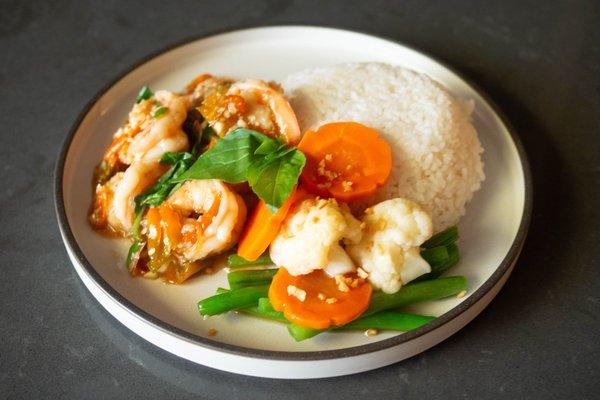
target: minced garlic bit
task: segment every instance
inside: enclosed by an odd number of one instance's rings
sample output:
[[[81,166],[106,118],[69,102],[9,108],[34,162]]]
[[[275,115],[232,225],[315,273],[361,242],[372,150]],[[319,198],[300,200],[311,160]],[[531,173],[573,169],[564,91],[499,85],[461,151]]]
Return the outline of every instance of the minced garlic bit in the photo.
[[[360,278],[365,279],[368,277],[368,273],[363,269],[359,267],[357,270],[357,273]]]
[[[324,158],[326,162],[327,160],[329,163],[332,159],[332,154],[328,153],[329,154],[326,154]]]
[[[304,302],[306,298],[306,292],[303,290],[293,285],[288,285],[287,288],[287,292],[289,296],[291,296],[296,297],[299,301]]]
[[[459,292],[456,297],[459,298],[463,298],[466,294],[467,293],[466,290],[462,290],[464,291]]]
[[[328,181],[332,181],[340,176],[340,174],[334,171],[333,171],[326,169],[326,165],[327,155],[326,158],[320,160],[317,170],[318,175],[321,176],[325,177]]]
[[[338,287],[338,290],[342,292],[348,292],[349,290],[345,277],[342,275],[336,275],[335,278],[336,283]]]
[[[322,300],[326,300],[326,296],[322,293],[318,293],[318,299],[324,301]]]
[[[352,189],[353,182],[345,180],[343,181],[342,182],[343,191],[345,192],[349,192],[353,190]]]
[[[328,298],[324,301],[328,304],[333,304],[337,302],[339,300],[336,298]]]
[[[208,331],[208,336],[211,337],[215,336],[218,332],[216,329],[212,328],[211,327]]]
[[[377,335],[379,333],[377,329],[369,329],[365,331],[365,335],[371,337]]]
[[[342,275],[338,275],[334,277],[338,286],[338,290],[342,291],[340,292],[345,292],[349,291],[349,287],[356,288],[357,288],[364,279],[364,278],[361,277],[357,278],[350,277],[346,277]]]

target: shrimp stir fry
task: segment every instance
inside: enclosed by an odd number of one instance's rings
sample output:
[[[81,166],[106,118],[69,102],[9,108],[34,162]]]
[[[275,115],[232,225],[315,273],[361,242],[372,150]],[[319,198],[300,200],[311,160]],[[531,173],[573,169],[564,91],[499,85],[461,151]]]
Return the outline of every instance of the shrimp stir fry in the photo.
[[[134,198],[154,183],[165,170],[159,162],[161,156],[166,152],[182,151],[188,149],[188,138],[181,128],[187,113],[186,109],[187,103],[182,97],[167,91],[159,91],[152,97],[135,104],[125,125],[117,130],[112,141],[95,173],[95,182],[96,186],[93,206],[90,215],[90,221],[96,229],[107,229],[118,234],[127,235],[134,219]]]
[[[236,82],[225,79],[220,79],[204,74],[192,81],[188,87],[188,98],[190,104],[197,105],[197,109],[217,135],[221,137],[240,127],[253,129],[271,137],[279,136],[289,145],[294,145],[298,143],[301,137],[300,129],[295,115],[288,101],[284,96],[280,87],[273,83],[250,79]]]
[[[139,274],[147,274],[151,277],[157,275],[172,283],[180,283],[204,266],[200,261],[210,256],[224,252],[234,246],[240,234],[246,218],[246,207],[241,197],[220,180],[198,180],[186,182],[165,202],[161,206],[149,208],[142,232],[147,239],[147,250],[141,256],[142,262],[137,264]]]
[[[230,249],[236,245],[246,220],[246,204],[236,190],[248,192],[249,187],[243,183],[232,187],[218,179],[198,179],[181,182],[174,179],[175,170],[178,175],[190,167],[203,152],[209,149],[221,138],[238,128],[251,129],[273,138],[279,138],[288,145],[297,145],[302,135],[295,115],[279,85],[251,79],[239,81],[203,74],[194,79],[181,94],[162,90],[153,93],[146,87],[142,89],[125,122],[116,132],[94,174],[95,191],[89,217],[92,227],[97,230],[133,239],[127,262],[131,275],[152,278],[160,277],[171,283],[180,283],[210,263],[209,259]],[[256,199],[246,196],[248,201],[256,203]]]

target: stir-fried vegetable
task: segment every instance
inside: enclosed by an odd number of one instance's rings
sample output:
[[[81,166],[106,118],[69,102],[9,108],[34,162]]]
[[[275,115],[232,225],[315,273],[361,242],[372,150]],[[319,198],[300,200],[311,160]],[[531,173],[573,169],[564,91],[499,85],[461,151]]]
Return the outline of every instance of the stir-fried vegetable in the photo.
[[[245,228],[240,238],[237,252],[239,256],[249,261],[255,261],[260,255],[264,253],[270,244],[277,235],[283,221],[292,205],[304,198],[306,192],[297,188],[282,206],[274,213],[272,212],[264,201],[260,201],[246,223]]]
[[[458,228],[456,225],[448,228],[436,234],[426,241],[420,246],[423,248],[428,249],[440,246],[445,246],[451,244],[455,242],[459,239]]]
[[[387,330],[408,331],[419,327],[436,318],[435,317],[412,314],[395,311],[383,311],[369,316],[362,316],[347,324],[332,329],[337,330],[364,330],[368,329]],[[283,313],[275,310],[267,298],[260,298],[257,306],[245,308],[240,311],[254,316],[279,322],[287,323],[289,322],[286,318]],[[301,333],[304,334],[313,333],[310,329]],[[300,335],[301,330],[297,330],[297,335]]]
[[[355,319],[367,309],[371,295],[372,287],[368,282],[355,276],[347,275],[344,280],[331,278],[322,270],[316,270],[308,274],[295,276],[289,274],[285,268],[280,268],[278,272],[274,277],[269,290],[269,298],[275,310],[283,312],[288,321],[316,329],[325,329],[332,325],[343,325]]]
[[[375,130],[354,122],[340,122],[323,125],[316,131],[307,131],[299,144],[299,149],[307,156],[307,164],[301,176],[301,181],[310,192],[326,197],[332,197],[344,201],[348,201],[363,198],[375,192],[375,190],[386,182],[391,171],[392,160],[390,145],[380,137]]]
[[[264,285],[260,286],[250,286],[217,294],[202,300],[198,304],[198,309],[201,315],[209,316],[214,315],[221,314],[228,311],[237,310],[249,307],[255,306],[261,297],[266,297],[269,289],[269,285]]]
[[[128,267],[132,272],[136,264],[137,258],[133,255],[139,255],[139,251],[143,246],[143,242],[140,233],[140,225],[143,214],[149,206],[158,206],[167,198],[178,189],[181,184],[173,181],[190,167],[196,158],[194,154],[185,152],[178,153],[168,152],[163,154],[160,160],[160,164],[171,165],[171,168],[160,177],[156,183],[142,194],[138,196],[134,199],[136,205],[134,222],[132,227],[131,234],[135,241],[130,248],[126,263]]]
[[[254,260],[250,261],[242,257],[237,254],[231,254],[228,258],[228,264],[230,268],[239,268],[251,266],[266,265],[274,264],[273,263],[268,253],[266,252]]]
[[[403,287],[393,295],[378,291],[366,297],[356,288],[371,286],[366,284],[352,288],[352,280],[344,280],[345,285],[349,283],[348,292],[340,291],[339,282],[326,276],[322,271],[296,277],[289,275],[285,269],[247,270],[234,271],[227,274],[231,289],[218,288],[217,295],[201,301],[199,305],[202,315],[215,315],[219,313],[235,310],[258,317],[288,324],[288,330],[293,338],[298,341],[310,338],[328,330],[374,329],[403,331],[417,328],[434,319],[434,317],[403,313],[396,309],[420,302],[439,299],[458,294],[467,289],[467,279],[461,276],[434,279],[458,262],[459,256],[458,248],[454,242],[458,237],[457,227],[452,227],[435,235],[427,241],[421,252],[422,257],[431,265],[432,272]],[[230,259],[241,265],[250,265],[249,262],[236,256]],[[266,252],[262,257],[266,262],[270,261]],[[351,310],[361,310],[350,318]],[[366,303],[359,305],[355,303],[366,298]],[[348,297],[352,298],[354,305],[348,303]],[[333,317],[347,316],[335,321]],[[314,328],[318,322],[323,328]],[[266,297],[267,291],[272,301]]]
[[[217,141],[215,145],[201,156],[177,181],[196,179],[220,179],[229,183],[235,183],[248,182],[253,191],[266,205],[273,213],[282,206],[289,197],[297,183],[300,174],[305,164],[305,156],[296,148],[288,148],[281,140],[270,138],[258,132],[249,129],[239,128]]]
[[[415,283],[411,283],[403,287],[397,292],[393,294],[388,294],[381,292],[377,292],[373,294],[369,307],[362,316],[378,315],[376,313],[386,310],[399,308],[420,302],[431,300],[436,300],[455,295],[467,289],[467,279],[461,276],[436,279]],[[290,323],[287,329],[296,341],[301,341],[315,336],[325,331]]]
[[[277,269],[264,269],[262,270],[250,270],[234,271],[229,273],[227,277],[229,285],[231,289],[236,289],[249,286],[256,286],[265,284],[268,285],[271,281],[277,272]]]

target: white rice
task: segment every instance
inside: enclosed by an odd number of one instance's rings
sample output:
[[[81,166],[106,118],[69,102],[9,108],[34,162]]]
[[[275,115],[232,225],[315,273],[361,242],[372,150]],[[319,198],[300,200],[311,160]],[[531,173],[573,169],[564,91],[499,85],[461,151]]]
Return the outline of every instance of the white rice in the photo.
[[[297,72],[287,77],[282,83],[286,94],[297,115],[302,131],[317,128],[325,123],[337,121],[353,121],[362,123],[377,130],[391,144],[393,157],[392,175],[386,185],[370,198],[352,207],[359,209],[389,198],[404,197],[420,203],[432,216],[435,232],[457,223],[465,211],[465,207],[484,179],[483,166],[481,155],[483,150],[477,137],[477,133],[470,121],[473,104],[455,98],[441,85],[426,75],[402,68],[380,63],[363,63],[359,64],[346,64]]]

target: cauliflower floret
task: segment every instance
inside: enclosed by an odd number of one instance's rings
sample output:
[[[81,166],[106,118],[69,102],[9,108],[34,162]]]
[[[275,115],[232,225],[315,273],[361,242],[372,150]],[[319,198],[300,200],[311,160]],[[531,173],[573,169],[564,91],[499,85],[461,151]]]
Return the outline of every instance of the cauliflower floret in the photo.
[[[270,257],[276,265],[285,267],[291,275],[301,275],[309,273],[314,270],[326,268],[330,261],[335,262],[334,269],[338,271],[354,269],[354,265],[339,244],[340,240],[346,239],[348,243],[357,243],[362,239],[361,223],[353,217],[345,204],[339,204],[333,199],[307,199],[302,202],[293,213],[287,216],[278,234],[271,244],[270,251]]]
[[[373,286],[387,293],[395,293],[403,285],[423,274],[430,272],[430,265],[421,258],[419,246],[432,235],[432,222],[430,216],[416,203],[405,199],[395,198],[378,204],[365,212],[363,219],[365,230],[360,243],[347,243],[346,250],[354,261],[369,273],[369,279]]]

